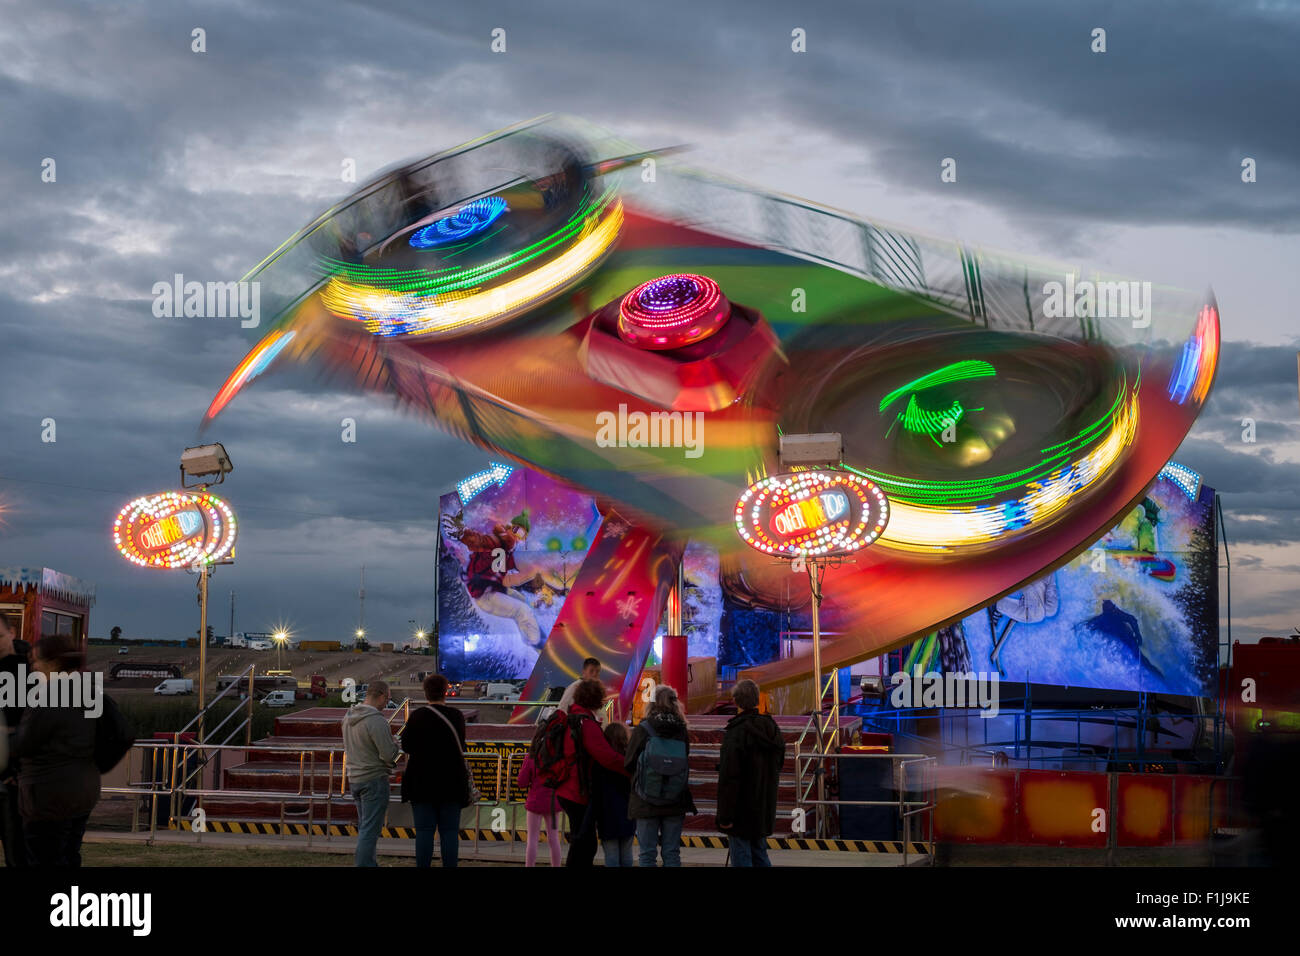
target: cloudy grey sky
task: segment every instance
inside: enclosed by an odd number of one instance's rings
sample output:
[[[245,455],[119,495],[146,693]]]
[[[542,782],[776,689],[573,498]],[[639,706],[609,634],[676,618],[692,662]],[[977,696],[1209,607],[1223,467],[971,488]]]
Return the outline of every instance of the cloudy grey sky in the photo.
[[[5,201],[0,239],[0,411],[0,564],[49,565],[98,584],[93,633],[121,624],[129,636],[182,636],[197,627],[191,577],[134,570],[110,546],[111,517],[128,497],[174,483],[176,463],[215,390],[260,333],[232,321],[154,318],[151,287],[178,272],[199,280],[237,278],[347,189],[339,168],[353,158],[359,177],[548,111],[577,114],[644,145],[691,143],[693,164],[923,232],[1217,293],[1226,341],[1215,395],[1178,457],[1223,494],[1233,549],[1234,636],[1290,632],[1300,571],[1300,411],[1296,375],[1295,263],[1300,260],[1299,7],[1289,2],[1095,4],[892,0],[874,3],[526,3],[324,2],[0,2],[0,183]],[[225,489],[243,519],[239,563],[213,577],[215,630],[226,631],[229,591],[238,591],[237,630],[291,625],[300,636],[342,638],[355,628],[357,568],[367,565],[367,627],[376,638],[402,639],[409,619],[431,620],[436,496],[488,460],[370,398],[324,389],[304,374],[260,382],[224,415],[210,437],[225,442],[237,467]],[[346,415],[358,420],[357,444],[342,445],[337,423]],[[939,183],[942,158],[958,160],[958,183]],[[791,53],[792,29],[807,30],[807,53]],[[1105,28],[1107,52],[1091,53],[1091,30]],[[1258,182],[1241,182],[1244,157],[1256,160]],[[44,418],[56,419],[57,442],[40,441]],[[493,29],[506,30],[506,53],[490,51]],[[57,161],[57,182],[41,182],[44,158]],[[191,52],[193,29],[206,30],[206,53]],[[1255,443],[1242,441],[1244,417],[1256,421]]]

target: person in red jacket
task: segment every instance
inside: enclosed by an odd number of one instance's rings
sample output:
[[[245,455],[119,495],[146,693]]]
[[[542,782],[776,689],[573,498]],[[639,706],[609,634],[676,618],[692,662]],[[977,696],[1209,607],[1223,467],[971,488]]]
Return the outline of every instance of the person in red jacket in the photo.
[[[588,867],[592,866],[598,847],[596,828],[584,825],[591,787],[591,767],[593,762],[612,772],[627,776],[623,757],[606,740],[596,714],[604,702],[605,690],[598,680],[583,680],[574,693],[574,702],[569,711],[570,733],[565,739],[565,762],[570,769],[557,789],[557,797],[569,820],[570,832],[570,847],[565,866]]]

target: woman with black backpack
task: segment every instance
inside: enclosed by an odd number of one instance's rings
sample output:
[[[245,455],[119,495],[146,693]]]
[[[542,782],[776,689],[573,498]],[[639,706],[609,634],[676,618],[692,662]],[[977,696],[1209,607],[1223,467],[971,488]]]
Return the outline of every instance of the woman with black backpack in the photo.
[[[664,867],[681,867],[680,844],[686,813],[697,813],[689,787],[689,733],[676,691],[671,686],[659,685],[648,715],[633,730],[625,758],[625,766],[633,778],[627,815],[636,822],[636,835],[639,846],[639,867],[655,867],[661,854]]]

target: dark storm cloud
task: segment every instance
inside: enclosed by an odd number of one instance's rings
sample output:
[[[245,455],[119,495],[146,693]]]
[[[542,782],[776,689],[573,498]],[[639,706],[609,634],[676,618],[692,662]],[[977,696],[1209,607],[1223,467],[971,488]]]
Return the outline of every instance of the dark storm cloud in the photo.
[[[1230,541],[1239,544],[1261,544],[1286,545],[1300,541],[1300,464],[1276,460],[1268,449],[1259,449],[1240,443],[1235,445],[1199,438],[1194,433],[1179,448],[1174,459],[1201,473],[1204,481],[1216,489],[1221,497]]]
[[[1218,440],[1228,446],[1242,447],[1252,432],[1255,444],[1261,449],[1279,449],[1300,441],[1300,384],[1297,380],[1296,348],[1289,346],[1267,346],[1254,343],[1229,342],[1222,344],[1215,383],[1210,399],[1198,419],[1193,432],[1193,437]]]

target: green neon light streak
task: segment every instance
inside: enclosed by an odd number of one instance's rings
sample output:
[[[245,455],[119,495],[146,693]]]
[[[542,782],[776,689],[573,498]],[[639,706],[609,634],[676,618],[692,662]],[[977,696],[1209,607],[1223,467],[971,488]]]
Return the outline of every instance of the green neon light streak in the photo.
[[[903,395],[958,381],[991,377],[995,376],[996,372],[991,364],[982,360],[964,360],[949,365],[929,373],[902,386],[886,395],[880,402],[879,411],[883,412],[887,407]]]
[[[435,295],[472,287],[513,270],[571,240],[584,230],[589,217],[603,213],[614,199],[616,190],[609,188],[594,202],[583,202],[567,223],[554,233],[510,254],[469,269],[451,267],[439,270],[400,270],[354,264],[327,258],[323,260],[330,271],[359,284],[419,295]]]
[[[931,481],[909,478],[843,465],[846,470],[876,482],[890,498],[906,503],[951,506],[971,505],[991,500],[1009,491],[1023,488],[1030,483],[1040,481],[1069,464],[1070,460],[1103,436],[1102,428],[1114,422],[1122,402],[1129,393],[1126,379],[1121,379],[1115,398],[1107,413],[1066,441],[1042,449],[1043,458],[1036,464],[1012,473],[984,478],[955,481]]]
[[[957,424],[963,416],[964,410],[956,399],[948,409],[934,411],[920,408],[914,394],[910,399],[907,407],[902,416],[902,423],[905,430],[930,437],[937,446],[941,444],[934,436]]]

